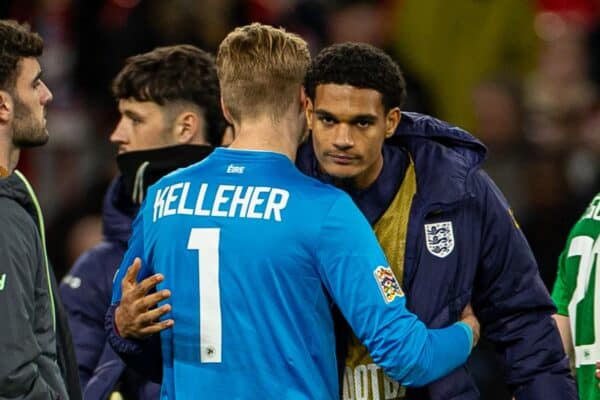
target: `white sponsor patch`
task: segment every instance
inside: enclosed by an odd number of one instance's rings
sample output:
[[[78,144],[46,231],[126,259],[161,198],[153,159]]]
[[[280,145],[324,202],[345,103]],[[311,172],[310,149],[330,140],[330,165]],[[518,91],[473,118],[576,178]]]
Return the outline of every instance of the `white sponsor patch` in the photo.
[[[454,239],[452,222],[446,220],[445,222],[426,224],[424,226],[426,237],[426,243],[428,251],[435,256],[443,258],[449,255],[454,250]]]
[[[64,283],[73,289],[78,289],[81,285],[81,278],[70,275],[66,275],[62,280],[63,284]]]
[[[230,164],[229,164],[227,168],[226,173],[231,174],[231,173],[240,174],[244,174],[245,166]]]

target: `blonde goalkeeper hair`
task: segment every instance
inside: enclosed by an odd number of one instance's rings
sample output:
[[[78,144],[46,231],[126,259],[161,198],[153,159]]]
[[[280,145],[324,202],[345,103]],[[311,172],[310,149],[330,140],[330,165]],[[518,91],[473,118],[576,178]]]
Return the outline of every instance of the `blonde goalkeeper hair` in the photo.
[[[283,29],[257,23],[237,28],[226,36],[220,45],[216,60],[223,102],[233,120],[238,123],[242,118],[254,118],[263,114],[268,115],[276,121],[296,100],[306,72],[311,60],[307,44],[302,38]]]

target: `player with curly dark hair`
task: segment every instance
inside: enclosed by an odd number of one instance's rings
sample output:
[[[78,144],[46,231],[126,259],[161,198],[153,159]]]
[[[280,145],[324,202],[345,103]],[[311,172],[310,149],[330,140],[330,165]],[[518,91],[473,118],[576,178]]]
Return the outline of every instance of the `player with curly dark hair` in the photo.
[[[401,277],[409,308],[431,328],[444,326],[457,320],[463,307],[470,302],[481,323],[483,334],[494,343],[505,370],[505,380],[518,400],[576,399],[577,394],[552,316],[555,308],[540,277],[534,257],[502,194],[481,167],[486,148],[466,131],[425,115],[400,111],[406,90],[400,69],[392,59],[381,50],[367,44],[343,43],[324,48],[314,59],[305,78],[305,89],[309,99],[306,113],[309,127],[312,131],[311,141],[301,148],[297,162],[303,172],[344,189],[354,200],[373,227],[396,276]],[[466,367],[460,367],[447,376],[421,389],[407,389],[399,386],[374,363],[363,346],[341,322],[338,332],[338,347],[345,364],[340,368],[343,374],[342,399],[479,399],[479,394]]]
[[[323,49],[316,57],[312,65],[310,66],[304,81],[305,90],[309,98],[314,99],[316,87],[321,84],[333,83],[342,85],[347,84],[359,88],[373,89],[381,94],[385,113],[393,108],[400,107],[404,104],[407,93],[405,80],[399,66],[393,61],[389,55],[373,46],[367,44],[351,43],[344,43]]]

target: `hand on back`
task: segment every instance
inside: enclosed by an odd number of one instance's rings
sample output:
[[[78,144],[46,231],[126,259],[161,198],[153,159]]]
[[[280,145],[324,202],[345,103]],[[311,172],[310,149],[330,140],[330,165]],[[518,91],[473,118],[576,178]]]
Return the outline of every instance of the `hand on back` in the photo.
[[[128,270],[121,282],[122,294],[121,300],[115,311],[115,325],[120,335],[124,338],[143,338],[159,332],[173,326],[174,322],[171,318],[159,322],[159,318],[171,311],[171,307],[168,303],[156,308],[158,303],[170,297],[171,293],[167,289],[148,294],[150,290],[164,280],[163,274],[155,274],[137,283],[137,276],[141,267],[141,262],[140,258],[136,258]]]

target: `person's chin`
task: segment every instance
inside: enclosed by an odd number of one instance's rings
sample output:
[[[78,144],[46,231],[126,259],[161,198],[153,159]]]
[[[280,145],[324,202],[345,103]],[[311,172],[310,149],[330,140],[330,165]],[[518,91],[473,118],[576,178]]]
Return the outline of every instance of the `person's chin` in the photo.
[[[32,148],[39,147],[44,145],[48,142],[49,138],[49,136],[47,133],[39,136],[26,141],[21,141],[17,143],[16,142],[17,147],[22,148]]]
[[[330,176],[336,179],[346,180],[354,178],[355,172],[353,168],[347,165],[333,164],[335,165],[330,165],[326,168],[325,172]]]

